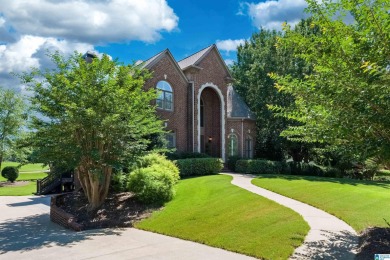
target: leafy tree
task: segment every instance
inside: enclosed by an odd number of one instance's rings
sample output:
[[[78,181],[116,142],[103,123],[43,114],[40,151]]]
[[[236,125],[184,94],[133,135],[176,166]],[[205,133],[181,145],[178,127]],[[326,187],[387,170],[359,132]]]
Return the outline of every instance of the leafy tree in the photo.
[[[132,66],[122,66],[105,55],[101,58],[95,58],[90,62],[86,62],[81,55],[76,53],[68,58],[63,57],[56,53],[50,55],[56,66],[55,69],[43,71],[35,70],[22,76],[24,82],[28,84],[33,93],[31,100],[33,107],[39,116],[33,117],[32,126],[35,130],[33,142],[36,154],[40,161],[68,169],[74,169],[89,202],[90,209],[97,209],[103,202],[107,195],[111,177],[114,168],[122,168],[126,166],[137,156],[145,150],[149,142],[146,136],[157,133],[162,132],[162,122],[156,118],[155,108],[150,102],[156,98],[155,90],[144,91],[143,87],[145,79],[150,75]]]
[[[21,134],[21,130],[26,120],[26,114],[25,112],[26,106],[21,95],[12,90],[5,90],[0,87],[0,168],[4,158],[9,157],[16,153],[17,147],[16,143],[19,135]]]
[[[312,15],[312,25],[320,28],[321,33],[313,35],[303,35],[293,30],[289,27],[285,27],[286,37],[280,39],[278,44],[279,48],[293,48],[295,55],[314,66],[314,72],[301,79],[283,75],[273,76],[277,81],[277,87],[279,91],[294,96],[295,103],[287,108],[280,106],[273,106],[274,110],[286,118],[301,121],[301,126],[291,126],[281,134],[292,140],[307,142],[319,142],[337,147],[349,147],[345,151],[359,155],[361,160],[373,156],[380,158],[385,162],[390,163],[390,91],[389,87],[390,79],[389,64],[390,50],[390,2],[386,0],[365,0],[353,1],[343,0],[337,1],[325,0],[320,2],[313,0],[308,0],[308,10]]]
[[[297,78],[302,78],[307,74],[311,73],[311,67],[302,59],[293,57],[293,48],[277,48],[278,39],[284,37],[283,33],[261,29],[260,32],[253,34],[250,40],[243,45],[238,47],[237,61],[232,68],[233,74],[236,81],[235,84],[236,89],[244,98],[252,110],[256,115],[257,135],[258,137],[256,147],[257,156],[273,160],[282,160],[288,152],[295,160],[301,161],[308,153],[308,148],[300,142],[290,142],[285,137],[281,137],[280,133],[290,125],[296,125],[296,121],[283,117],[275,117],[275,113],[268,108],[269,105],[282,106],[288,106],[294,102],[291,93],[279,92],[274,87],[275,81],[270,77],[269,73],[276,73],[280,75],[292,75]],[[314,33],[316,28],[310,28],[310,21],[302,20],[296,27],[296,32],[304,35]]]

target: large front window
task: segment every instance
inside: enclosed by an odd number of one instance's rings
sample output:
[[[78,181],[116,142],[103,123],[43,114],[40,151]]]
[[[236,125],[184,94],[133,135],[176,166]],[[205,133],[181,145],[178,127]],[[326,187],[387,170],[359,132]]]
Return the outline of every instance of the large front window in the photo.
[[[168,82],[164,81],[159,81],[157,85],[158,97],[156,101],[157,107],[161,109],[168,110],[173,110],[173,93],[172,88]]]

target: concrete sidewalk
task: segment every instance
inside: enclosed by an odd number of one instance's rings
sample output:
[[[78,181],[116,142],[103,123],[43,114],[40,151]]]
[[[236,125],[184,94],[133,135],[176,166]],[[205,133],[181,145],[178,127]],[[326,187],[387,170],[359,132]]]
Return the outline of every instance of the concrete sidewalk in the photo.
[[[254,258],[192,242],[131,228],[127,229],[104,229],[75,232],[65,229],[49,221],[49,197],[42,197],[30,196],[28,197],[0,197],[0,259],[29,259],[116,259],[214,259],[241,260]]]
[[[254,176],[238,174],[225,173],[233,177],[232,184],[274,201],[299,213],[309,225],[311,229],[305,239],[304,244],[296,249],[291,259],[354,259],[356,254],[355,250],[358,245],[358,237],[356,233],[351,227],[341,220],[336,217],[314,207],[267,190],[256,186],[251,183]]]

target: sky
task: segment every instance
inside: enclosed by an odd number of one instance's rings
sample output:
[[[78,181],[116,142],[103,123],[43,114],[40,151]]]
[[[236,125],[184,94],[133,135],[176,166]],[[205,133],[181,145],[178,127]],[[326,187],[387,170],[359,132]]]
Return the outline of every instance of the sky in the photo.
[[[293,25],[304,17],[305,0],[255,0],[251,1],[231,0],[44,0],[0,0],[0,86],[24,92],[25,88],[13,74],[28,71],[33,67],[41,69],[50,68],[52,64],[46,54],[57,50],[66,55],[77,51],[83,53],[90,51],[107,54],[125,64],[130,64],[138,60],[145,60],[168,48],[178,61],[212,44],[216,44],[228,66],[236,60],[236,47],[250,38],[253,33],[258,32],[260,28],[280,30],[283,21]]]

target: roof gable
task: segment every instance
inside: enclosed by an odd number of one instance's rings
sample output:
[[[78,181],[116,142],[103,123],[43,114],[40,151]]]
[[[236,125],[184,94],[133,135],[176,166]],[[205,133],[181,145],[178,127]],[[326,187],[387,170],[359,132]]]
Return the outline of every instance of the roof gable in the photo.
[[[213,44],[205,48],[178,62],[178,64],[183,71],[189,68],[194,67],[200,68],[198,66],[201,61],[214,49],[215,50],[220,61],[230,78],[231,76],[230,72],[219,51],[216,45],[214,44]]]
[[[165,49],[165,50],[157,54],[145,61],[140,64],[141,68],[151,69],[152,68],[164,57],[166,56],[171,60],[174,65],[174,66],[181,76],[186,82],[188,82],[187,77],[186,77],[176,61],[173,57],[173,56],[169,50],[170,49]]]

